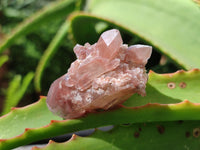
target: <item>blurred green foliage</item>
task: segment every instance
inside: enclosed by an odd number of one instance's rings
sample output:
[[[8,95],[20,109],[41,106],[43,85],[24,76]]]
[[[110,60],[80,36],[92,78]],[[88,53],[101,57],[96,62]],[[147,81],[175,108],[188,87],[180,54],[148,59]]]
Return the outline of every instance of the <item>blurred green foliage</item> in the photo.
[[[9,61],[6,65],[7,70],[2,78],[7,79],[10,81],[17,75],[20,75],[23,79],[28,72],[34,72],[42,55],[59,28],[63,21],[66,20],[66,16],[62,17],[53,20],[48,23],[41,25],[31,33],[25,36],[18,37],[5,53],[8,53]],[[0,0],[0,34],[4,35],[8,33],[26,18],[32,15],[43,7],[49,4],[53,0],[30,0],[26,1],[22,0],[18,0],[14,1],[10,0]],[[66,35],[65,38],[62,42],[62,44],[59,48],[59,53],[56,53],[54,57],[54,61],[50,61],[46,67],[45,73],[44,73],[46,77],[44,78],[42,86],[43,90],[41,94],[46,95],[51,82],[61,75],[65,73],[71,62],[75,59],[75,55],[72,52],[73,44],[69,41]],[[28,93],[29,102],[34,102],[39,95],[35,90],[33,84],[29,84]],[[6,89],[0,85],[0,94],[5,98],[4,94]],[[1,62],[5,59],[1,58]],[[22,101],[26,101],[27,96],[26,98]],[[59,66],[57,67],[51,67],[53,66]],[[1,101],[4,99],[0,99]],[[1,38],[0,41],[1,44]],[[23,103],[20,104],[23,105]]]

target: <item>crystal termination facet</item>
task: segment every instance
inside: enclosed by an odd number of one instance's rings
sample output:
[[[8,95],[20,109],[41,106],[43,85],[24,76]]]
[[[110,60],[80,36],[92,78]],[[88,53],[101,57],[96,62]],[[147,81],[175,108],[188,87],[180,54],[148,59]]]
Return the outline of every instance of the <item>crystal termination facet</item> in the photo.
[[[132,94],[137,93],[145,97],[145,90],[148,77],[146,73],[145,66],[147,62],[151,55],[152,50],[152,46],[140,45],[135,45],[129,46],[123,43],[119,30],[113,29],[105,32],[101,35],[97,43],[91,45],[87,43],[83,46],[78,44],[74,47],[74,51],[77,57],[76,61],[72,63],[67,73],[53,82],[49,90],[47,97],[47,104],[49,109],[54,113],[66,119],[74,118],[78,118],[89,112],[94,112],[98,109],[102,109],[106,110],[117,105],[122,103],[132,95]]]

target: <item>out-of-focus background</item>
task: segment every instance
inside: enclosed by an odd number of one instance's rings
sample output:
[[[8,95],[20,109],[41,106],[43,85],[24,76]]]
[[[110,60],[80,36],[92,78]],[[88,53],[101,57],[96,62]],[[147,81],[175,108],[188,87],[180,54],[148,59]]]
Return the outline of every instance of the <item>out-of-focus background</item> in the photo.
[[[9,57],[8,61],[0,68],[0,112],[2,110],[6,97],[10,83],[15,79],[17,83],[21,77],[21,83],[27,73],[32,72],[34,73],[41,57],[59,28],[61,26],[62,22],[66,20],[66,16],[63,16],[49,21],[49,22],[39,26],[32,32],[30,34],[17,38],[14,43],[1,54]],[[70,63],[76,59],[72,49],[75,44],[68,40],[67,35],[66,35],[62,43],[52,59],[48,64],[45,70],[44,75],[41,92],[37,92],[34,87],[33,78],[31,82],[28,86],[18,105],[19,106],[23,106],[31,103],[38,100],[39,95],[46,95],[51,82],[63,74],[66,73]],[[45,6],[54,1],[55,0],[0,0],[0,41],[2,41],[5,35],[5,34],[9,33],[25,19],[29,17]],[[12,96],[15,97],[15,95]]]

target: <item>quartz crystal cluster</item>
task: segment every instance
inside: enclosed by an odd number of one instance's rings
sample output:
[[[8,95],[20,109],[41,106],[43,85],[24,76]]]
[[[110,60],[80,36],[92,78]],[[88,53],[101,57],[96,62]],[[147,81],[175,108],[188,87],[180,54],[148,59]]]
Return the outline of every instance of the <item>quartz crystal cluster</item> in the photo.
[[[100,109],[106,110],[115,106],[122,103],[132,95],[132,94],[137,93],[145,97],[145,90],[146,84],[148,77],[146,73],[145,66],[151,54],[152,50],[152,46],[140,45],[133,45],[129,47],[125,43],[124,45],[119,30],[113,29],[105,32],[101,35],[97,43],[91,45],[87,43],[83,46],[78,44],[74,47],[74,51],[77,57],[76,61],[72,63],[67,73],[53,82],[49,90],[47,98],[47,104],[50,110],[54,113],[66,119],[72,118],[76,118],[80,117],[89,112],[95,112],[95,110]]]

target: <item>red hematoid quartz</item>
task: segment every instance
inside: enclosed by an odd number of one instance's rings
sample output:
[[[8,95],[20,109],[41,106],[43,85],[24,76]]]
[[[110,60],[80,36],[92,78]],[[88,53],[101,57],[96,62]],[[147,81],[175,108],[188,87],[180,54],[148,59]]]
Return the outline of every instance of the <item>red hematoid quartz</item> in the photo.
[[[97,43],[91,45],[87,43],[83,46],[78,44],[74,47],[74,51],[77,57],[76,61],[72,63],[67,73],[53,82],[48,93],[47,100],[47,104],[50,110],[54,113],[66,119],[74,118],[78,118],[89,112],[94,112],[98,109],[102,109],[106,110],[117,105],[122,103],[132,95],[132,94],[137,93],[145,97],[145,90],[146,84],[148,77],[146,73],[145,66],[151,54],[152,50],[152,46],[140,45],[135,45],[128,47],[125,43],[124,45],[119,30],[113,29],[103,33],[100,37]]]

